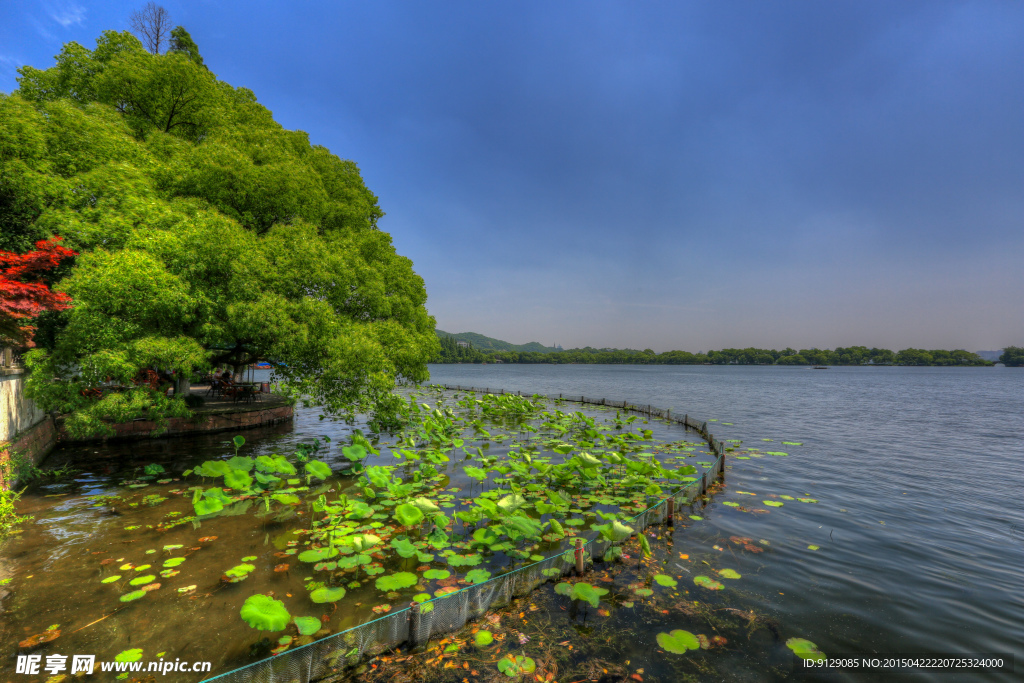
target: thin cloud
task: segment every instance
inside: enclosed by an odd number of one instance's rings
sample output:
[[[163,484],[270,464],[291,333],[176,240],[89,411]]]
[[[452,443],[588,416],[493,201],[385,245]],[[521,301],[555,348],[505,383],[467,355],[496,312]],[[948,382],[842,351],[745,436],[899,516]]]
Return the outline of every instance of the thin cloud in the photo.
[[[46,11],[49,17],[55,22],[61,25],[65,29],[73,25],[82,25],[86,14],[86,8],[73,2],[60,2],[46,4]]]

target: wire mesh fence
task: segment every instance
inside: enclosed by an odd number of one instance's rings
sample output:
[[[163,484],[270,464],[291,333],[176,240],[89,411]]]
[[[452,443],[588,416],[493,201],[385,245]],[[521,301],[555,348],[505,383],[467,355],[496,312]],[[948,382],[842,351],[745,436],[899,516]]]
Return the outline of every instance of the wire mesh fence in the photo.
[[[207,679],[224,683],[297,683],[328,682],[339,678],[365,659],[403,645],[414,647],[440,635],[459,630],[468,622],[528,594],[548,581],[555,581],[577,570],[577,552],[584,567],[605,555],[616,543],[598,537],[587,540],[578,547],[443,596],[411,606],[306,645]],[[663,499],[626,521],[637,534],[650,526],[665,524],[673,510],[698,502],[718,477],[725,477],[725,446],[707,431],[707,424],[686,415],[672,415],[670,410],[626,402],[560,395],[544,397],[555,400],[610,407],[668,420],[695,431],[707,442],[716,460],[697,480],[683,485]],[[440,385],[447,390],[478,393],[509,394],[531,397],[535,394],[449,385]]]

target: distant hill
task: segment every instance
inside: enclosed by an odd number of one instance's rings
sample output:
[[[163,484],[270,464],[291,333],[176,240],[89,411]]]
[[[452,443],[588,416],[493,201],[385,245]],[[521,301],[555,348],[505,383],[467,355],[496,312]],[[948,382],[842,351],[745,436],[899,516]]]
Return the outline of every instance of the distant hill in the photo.
[[[976,351],[975,353],[979,356],[986,360],[993,361],[998,361],[999,358],[1003,351],[1002,349],[994,351]]]
[[[561,350],[555,347],[547,347],[537,342],[531,342],[519,345],[510,343],[499,339],[491,338],[475,332],[450,333],[437,329],[435,333],[439,336],[448,336],[453,337],[458,341],[465,341],[471,343],[474,348],[481,351],[523,351],[549,353]]]

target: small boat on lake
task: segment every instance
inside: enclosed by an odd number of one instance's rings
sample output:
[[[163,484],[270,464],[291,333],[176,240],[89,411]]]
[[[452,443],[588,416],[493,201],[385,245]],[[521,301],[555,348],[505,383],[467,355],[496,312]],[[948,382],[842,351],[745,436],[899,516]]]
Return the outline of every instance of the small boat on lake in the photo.
[[[828,369],[828,366],[814,366],[813,369]]]

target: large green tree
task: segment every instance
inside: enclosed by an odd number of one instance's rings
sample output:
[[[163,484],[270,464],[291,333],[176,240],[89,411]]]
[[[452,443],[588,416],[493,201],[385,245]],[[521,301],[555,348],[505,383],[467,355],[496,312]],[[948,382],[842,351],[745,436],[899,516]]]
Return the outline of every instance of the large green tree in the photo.
[[[19,91],[0,97],[0,249],[23,252],[37,240],[59,235],[81,255],[55,288],[72,296],[75,307],[42,325],[47,348],[30,353],[29,393],[46,408],[73,413],[67,424],[82,434],[105,431],[105,421],[141,414],[183,414],[184,406],[142,389],[95,399],[91,389],[110,381],[127,385],[145,367],[168,368],[184,376],[223,362],[240,366],[258,358],[273,362],[277,374],[295,390],[336,415],[387,407],[396,379],[426,380],[426,364],[439,350],[422,280],[376,224],[384,214],[354,164],[310,143],[305,132],[284,130],[250,91],[222,83],[205,66],[187,32],[176,30],[174,49],[163,55],[149,54],[130,33],[104,32],[93,51],[69,42],[49,70],[22,67]]]
[[[1019,367],[1024,366],[1024,347],[1007,346],[1003,349],[1003,353],[999,356],[999,361],[1008,367]]]

